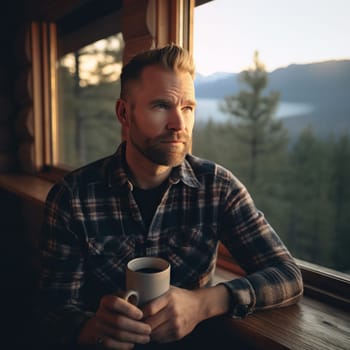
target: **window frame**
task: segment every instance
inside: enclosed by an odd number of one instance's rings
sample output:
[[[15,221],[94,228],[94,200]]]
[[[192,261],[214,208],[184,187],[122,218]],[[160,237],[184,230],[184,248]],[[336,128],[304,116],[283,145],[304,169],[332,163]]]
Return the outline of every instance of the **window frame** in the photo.
[[[57,28],[55,22],[33,22],[30,28],[30,39],[32,48],[34,134],[35,152],[34,167],[37,171],[36,175],[55,183],[69,170],[55,166],[57,158],[53,145],[57,139],[55,132],[57,128],[57,79],[55,70],[57,54]],[[148,29],[154,41],[153,45],[160,46],[167,42],[177,43],[192,51],[193,33],[193,13],[195,4],[195,0],[178,0],[174,1],[168,0],[162,1],[150,0],[147,6],[147,19],[150,23]],[[302,271],[305,289],[305,294],[321,299],[333,304],[349,307],[350,301],[350,276],[327,269],[319,265],[314,265],[304,261],[298,260],[298,264]],[[240,268],[225,248],[220,243],[218,251],[217,266],[238,275],[244,275],[244,271]],[[125,62],[130,55],[142,47],[137,45],[137,40],[142,41],[144,45],[148,45],[149,38],[147,33],[135,37],[129,33],[122,31],[126,39]]]
[[[38,176],[53,182],[58,180],[71,169],[63,166],[58,166],[58,149],[57,145],[58,131],[58,123],[57,94],[58,92],[56,68],[58,55],[58,24],[55,22],[33,22],[30,27],[30,34],[29,36],[32,47],[33,92],[33,114],[35,132],[34,147],[35,150],[34,167]],[[116,21],[120,11],[115,12],[102,18],[95,19],[90,23],[84,23],[84,29],[91,35],[102,28],[104,32],[109,33],[114,22]],[[75,32],[70,41],[71,47],[77,39],[77,33]]]
[[[30,29],[30,38],[32,45],[32,50],[33,92],[33,110],[34,132],[34,144],[35,154],[33,168],[36,169],[36,175],[41,178],[54,182],[59,180],[70,170],[66,168],[57,166],[57,151],[54,145],[57,141],[57,120],[58,116],[57,103],[57,76],[55,68],[56,66],[58,43],[57,42],[57,27],[55,22],[32,22]]]

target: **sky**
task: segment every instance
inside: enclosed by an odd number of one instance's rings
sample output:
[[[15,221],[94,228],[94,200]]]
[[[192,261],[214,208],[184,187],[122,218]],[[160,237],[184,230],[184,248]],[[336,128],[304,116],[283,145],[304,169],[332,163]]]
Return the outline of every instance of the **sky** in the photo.
[[[272,71],[280,67],[284,67],[292,63],[302,64],[337,59],[350,59],[350,0],[214,0],[208,3],[195,8],[194,19],[194,58],[196,62],[197,72],[203,75],[208,75],[218,72],[232,72],[237,73],[251,65],[255,51],[259,52],[260,59],[265,65],[267,71]]]

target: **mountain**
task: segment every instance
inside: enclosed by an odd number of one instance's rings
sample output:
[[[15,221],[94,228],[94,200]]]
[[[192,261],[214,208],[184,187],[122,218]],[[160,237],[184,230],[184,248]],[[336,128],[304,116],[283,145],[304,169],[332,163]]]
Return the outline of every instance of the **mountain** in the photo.
[[[267,74],[269,78],[268,90],[277,90],[281,92],[281,100],[286,101],[311,102],[319,100],[320,96],[328,98],[329,97],[349,98],[350,76],[350,60],[344,60],[340,61],[330,61],[307,64],[293,64],[283,68],[279,68]],[[236,94],[239,90],[239,74],[235,73],[227,73],[222,72],[207,76],[203,76],[198,73],[195,80],[196,96],[200,98],[223,98],[224,96]]]
[[[287,117],[282,120],[288,129],[291,137],[294,138],[308,124],[312,127],[317,135],[321,137],[326,137],[332,132],[338,135],[345,132],[350,133],[350,60],[340,60],[338,61],[329,61],[307,64],[293,64],[284,68],[280,68],[268,73],[268,84],[265,93],[267,94],[271,91],[278,91],[280,94],[280,101],[295,103],[305,103],[313,106],[312,111],[307,113],[293,117]],[[216,78],[199,76],[195,79],[196,95],[197,98],[209,98],[221,100],[226,96],[235,95],[244,87],[239,80],[239,74],[231,73],[221,73],[214,76]]]
[[[269,74],[269,86],[271,90],[276,90],[281,92],[281,100],[287,101],[310,102],[325,105],[346,100],[348,101],[350,97],[350,60],[332,61],[300,65],[293,64],[285,68],[281,68],[274,71]]]

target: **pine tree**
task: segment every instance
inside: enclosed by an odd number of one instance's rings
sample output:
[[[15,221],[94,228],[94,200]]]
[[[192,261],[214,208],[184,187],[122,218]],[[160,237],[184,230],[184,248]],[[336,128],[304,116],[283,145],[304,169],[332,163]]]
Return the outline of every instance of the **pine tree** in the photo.
[[[233,135],[237,140],[248,148],[250,156],[250,172],[248,181],[251,186],[255,185],[259,175],[262,171],[261,167],[263,162],[258,163],[261,155],[278,153],[280,148],[284,148],[287,143],[287,133],[281,121],[275,119],[275,113],[279,99],[279,92],[272,92],[268,95],[263,95],[263,91],[267,87],[268,81],[268,76],[264,65],[259,59],[258,51],[254,53],[254,64],[252,68],[242,72],[240,78],[241,82],[247,87],[242,89],[237,96],[227,96],[220,107],[221,110],[235,118],[233,131]]]
[[[59,127],[61,140],[65,140],[60,149],[60,160],[67,165],[77,166],[82,165],[113,152],[114,148],[121,140],[119,123],[115,122],[114,105],[120,90],[119,76],[120,72],[123,48],[123,42],[120,33],[87,46],[71,54],[66,56],[59,67],[59,75],[62,100],[60,106],[60,120]]]
[[[310,127],[306,127],[302,132],[291,151],[291,161],[289,186],[290,212],[290,221],[288,233],[288,243],[298,258],[313,262],[330,267],[333,247],[333,224],[334,218],[332,202],[329,195],[331,172],[329,143],[316,137]]]

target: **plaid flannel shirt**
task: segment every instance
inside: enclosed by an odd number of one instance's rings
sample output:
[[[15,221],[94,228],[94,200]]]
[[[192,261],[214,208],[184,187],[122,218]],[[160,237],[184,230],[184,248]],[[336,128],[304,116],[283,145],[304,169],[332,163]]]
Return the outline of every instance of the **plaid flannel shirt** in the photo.
[[[207,286],[210,282],[215,266],[218,241],[224,244],[246,272],[245,276],[224,283],[232,295],[232,308],[230,314],[234,317],[243,317],[253,311],[289,305],[296,302],[302,294],[302,281],[300,272],[293,258],[263,215],[255,206],[245,187],[227,170],[212,162],[188,155],[180,166],[174,168],[169,178],[167,187],[150,225],[147,229],[132,193],[133,187],[125,171],[124,148],[123,143],[115,154],[74,171],[64,177],[62,182],[54,186],[47,197],[43,230],[41,291],[42,316],[52,342],[71,343],[83,322],[95,312],[102,296],[125,288],[125,266],[130,259],[141,256],[160,256],[171,262],[171,285],[191,289]]]

